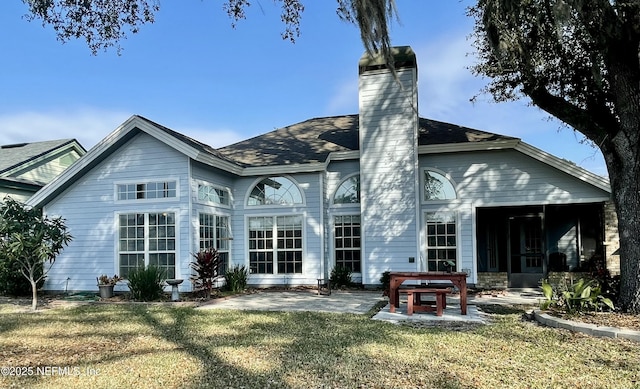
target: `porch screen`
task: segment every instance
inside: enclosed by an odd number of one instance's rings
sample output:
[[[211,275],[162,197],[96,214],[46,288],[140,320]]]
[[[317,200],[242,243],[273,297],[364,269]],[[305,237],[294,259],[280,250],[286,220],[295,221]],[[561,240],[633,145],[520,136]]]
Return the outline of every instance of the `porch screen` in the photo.
[[[426,219],[427,251],[427,271],[443,271],[447,270],[449,261],[454,264],[451,270],[455,271],[457,263],[456,215],[455,212],[426,212]]]

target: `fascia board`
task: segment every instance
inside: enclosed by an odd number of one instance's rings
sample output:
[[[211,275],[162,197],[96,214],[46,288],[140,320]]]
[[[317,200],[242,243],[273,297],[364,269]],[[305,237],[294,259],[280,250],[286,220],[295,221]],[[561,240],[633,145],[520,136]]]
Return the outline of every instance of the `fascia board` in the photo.
[[[351,160],[356,160],[360,158],[360,154],[359,150],[355,150],[351,151],[344,151],[334,152],[330,153],[327,159],[327,164],[332,161]]]
[[[524,154],[570,175],[582,181],[592,185],[609,193],[611,193],[611,188],[609,180],[606,178],[593,173],[570,162],[562,159],[537,148],[521,141],[515,149]]]
[[[242,168],[236,164],[229,162],[190,146],[162,130],[145,121],[141,121],[141,124],[136,126],[146,133],[180,152],[193,160],[204,163],[209,166],[217,168],[236,174],[241,174]]]
[[[212,155],[208,153],[204,153],[200,152],[194,160],[200,162],[209,166],[223,170],[233,174],[239,175],[243,175],[244,168],[241,167],[234,163],[223,160]]]
[[[267,166],[259,167],[248,167],[243,169],[241,176],[254,176],[263,175],[284,174],[307,173],[317,172],[326,170],[327,164],[323,162],[321,163],[312,163],[308,164]]]
[[[426,145],[422,145],[418,147],[418,154],[430,154],[449,153],[473,151],[501,150],[504,149],[513,149],[521,142],[517,139],[512,140],[494,141],[471,143],[454,143],[448,144]]]
[[[245,167],[239,175],[248,176],[272,174],[285,174],[304,173],[325,171],[327,168],[330,162],[344,160],[358,160],[360,157],[360,153],[358,149],[353,151],[342,151],[330,153],[325,161],[305,164],[268,166],[256,167]]]
[[[534,205],[550,205],[573,204],[585,204],[597,202],[605,202],[610,200],[610,196],[603,196],[599,197],[561,199],[538,201],[539,200],[525,201],[517,201],[499,202],[479,200],[473,201],[473,208],[484,207],[510,207]]]
[[[70,185],[78,175],[80,175],[98,160],[104,158],[108,150],[132,131],[137,128],[142,121],[133,115],[93,147],[81,158],[46,185],[29,199],[25,203],[30,206],[37,207],[41,206],[63,187]]]
[[[12,180],[8,178],[0,178],[0,186],[11,189],[28,190],[36,191],[43,187],[38,184],[28,182]]]
[[[196,159],[200,153],[200,151],[190,146],[179,140],[173,136],[162,130],[154,126],[149,122],[138,119],[138,120],[135,126],[144,132],[160,141],[165,144],[173,148],[191,158]]]

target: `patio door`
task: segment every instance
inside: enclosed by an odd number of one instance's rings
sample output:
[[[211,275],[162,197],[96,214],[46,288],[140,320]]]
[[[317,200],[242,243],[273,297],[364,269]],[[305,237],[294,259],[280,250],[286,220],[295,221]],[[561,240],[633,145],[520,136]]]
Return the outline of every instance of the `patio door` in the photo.
[[[510,217],[509,222],[509,250],[510,254],[509,269],[509,287],[536,287],[543,274],[544,252],[545,254],[543,234],[543,220],[542,215],[529,215],[525,216]]]

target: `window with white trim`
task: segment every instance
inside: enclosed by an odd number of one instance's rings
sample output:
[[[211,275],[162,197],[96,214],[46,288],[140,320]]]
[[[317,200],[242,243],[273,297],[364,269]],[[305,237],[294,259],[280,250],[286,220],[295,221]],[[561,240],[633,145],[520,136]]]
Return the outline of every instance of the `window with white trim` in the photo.
[[[303,217],[299,215],[292,216],[271,216],[249,217],[248,222],[249,252],[249,263],[251,273],[260,274],[285,274],[302,273],[303,237],[302,225]]]
[[[427,261],[427,271],[436,271],[455,270],[457,262],[457,246],[456,223],[456,212],[427,212],[426,215]]]
[[[342,267],[348,269],[352,272],[361,273],[361,224],[360,215],[340,215],[334,217],[334,243],[335,263],[336,267]]]
[[[198,200],[210,203],[223,205],[228,207],[230,204],[230,198],[229,191],[226,189],[217,187],[212,185],[204,184],[198,184],[197,195],[198,193]]]
[[[450,180],[441,173],[429,169],[424,170],[423,181],[423,198],[425,201],[442,200],[449,200],[456,199],[457,195],[454,187]]]
[[[252,189],[248,198],[247,205],[251,206],[268,205],[288,205],[303,204],[303,199],[301,191],[293,181],[285,177],[278,176],[262,178]]]
[[[175,278],[176,238],[176,225],[175,214],[171,212],[163,212],[159,213],[138,213],[120,214],[118,218],[119,226],[119,274],[126,278],[130,271],[139,267],[153,265],[164,270],[166,278],[170,279]]]
[[[214,248],[218,250],[219,256],[221,262],[220,273],[224,276],[229,263],[229,250],[231,235],[230,236],[229,220],[229,216],[224,216],[204,213],[200,213],[199,218],[199,246],[200,250],[205,250],[210,248]]]
[[[354,175],[344,180],[340,185],[336,191],[334,195],[333,204],[356,204],[360,203],[360,175]]]
[[[176,181],[161,181],[157,182],[147,182],[124,184],[117,184],[117,196],[118,200],[131,200],[150,199],[173,198],[177,197],[177,185]]]

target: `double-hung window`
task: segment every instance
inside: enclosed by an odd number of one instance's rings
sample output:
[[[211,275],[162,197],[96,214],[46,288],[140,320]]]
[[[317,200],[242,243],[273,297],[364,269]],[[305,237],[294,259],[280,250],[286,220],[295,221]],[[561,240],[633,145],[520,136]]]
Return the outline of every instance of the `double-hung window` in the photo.
[[[119,244],[118,248],[119,262],[119,274],[126,278],[130,271],[139,267],[153,265],[165,271],[166,278],[170,279],[175,278],[176,252],[176,220],[174,212],[162,212],[158,213],[130,213],[118,215],[119,231]]]
[[[360,195],[360,177],[357,173],[344,179],[340,184],[334,193],[332,206],[336,208],[341,208],[340,213],[349,212],[350,214],[335,216],[333,229],[334,235],[334,250],[335,266],[345,268],[349,270],[353,273],[361,273],[361,216],[359,215],[360,209],[359,205],[361,200]]]
[[[348,269],[352,272],[357,273],[361,273],[361,226],[360,215],[341,215],[334,218],[334,227],[335,263],[336,267],[342,267]]]
[[[199,218],[199,246],[200,250],[205,250],[210,248],[214,248],[218,250],[219,257],[221,265],[219,270],[221,275],[225,275],[229,262],[229,242],[231,238],[229,224],[229,216],[218,215],[205,213],[200,213]]]
[[[444,271],[450,269],[456,270],[457,258],[456,212],[426,212],[427,266],[428,271]]]
[[[268,216],[250,217],[248,221],[249,259],[250,271],[255,274],[283,274],[302,273],[303,237],[302,225],[303,217],[299,215],[291,216]]]

